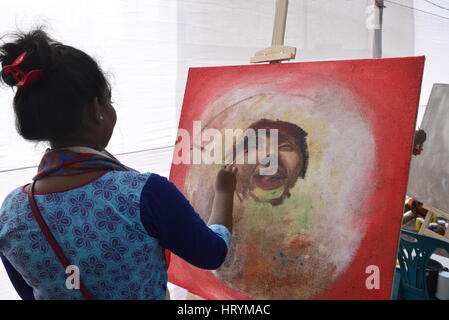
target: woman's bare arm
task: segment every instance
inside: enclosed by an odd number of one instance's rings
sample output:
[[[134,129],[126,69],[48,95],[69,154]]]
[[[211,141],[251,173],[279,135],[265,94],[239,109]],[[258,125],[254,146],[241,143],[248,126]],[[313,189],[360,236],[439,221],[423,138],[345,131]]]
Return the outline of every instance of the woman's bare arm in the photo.
[[[231,165],[225,166],[218,172],[215,183],[215,194],[213,202],[211,215],[208,222],[208,225],[219,224],[224,225],[232,234],[233,214],[233,205],[234,193],[236,186],[236,180],[237,168]]]

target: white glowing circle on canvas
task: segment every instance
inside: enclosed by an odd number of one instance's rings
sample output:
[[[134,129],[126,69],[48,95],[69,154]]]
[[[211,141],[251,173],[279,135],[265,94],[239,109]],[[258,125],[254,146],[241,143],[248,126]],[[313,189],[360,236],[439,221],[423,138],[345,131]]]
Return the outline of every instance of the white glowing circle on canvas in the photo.
[[[245,129],[259,119],[288,122],[296,125],[307,132],[309,162],[305,178],[298,178],[288,197],[279,205],[258,202],[251,198],[241,199],[235,198],[233,239],[231,249],[223,266],[215,272],[216,276],[229,286],[253,298],[266,299],[290,299],[313,298],[327,290],[343,271],[348,268],[365,234],[364,216],[366,212],[362,202],[371,194],[370,180],[375,168],[375,145],[372,129],[359,110],[362,103],[348,90],[333,82],[326,81],[327,85],[318,88],[296,89],[285,92],[274,90],[275,86],[268,84],[234,88],[211,103],[201,117],[201,123],[224,132],[224,129]],[[191,165],[185,185],[189,198],[204,220],[208,219],[212,205],[214,180],[220,165]]]

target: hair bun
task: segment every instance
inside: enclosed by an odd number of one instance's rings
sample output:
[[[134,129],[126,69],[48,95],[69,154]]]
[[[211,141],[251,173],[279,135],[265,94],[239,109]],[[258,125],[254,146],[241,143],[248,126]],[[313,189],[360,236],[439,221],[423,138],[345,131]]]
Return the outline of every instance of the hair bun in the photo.
[[[48,69],[52,64],[55,48],[58,43],[49,37],[46,32],[41,29],[43,28],[39,28],[28,33],[16,33],[11,35],[14,41],[3,44],[0,48],[0,60],[2,68],[13,63],[22,53],[27,52],[27,54],[24,60],[20,65],[20,69],[26,72],[39,69],[44,70]],[[10,86],[15,86],[18,82],[10,75],[3,72],[1,74],[1,81]]]

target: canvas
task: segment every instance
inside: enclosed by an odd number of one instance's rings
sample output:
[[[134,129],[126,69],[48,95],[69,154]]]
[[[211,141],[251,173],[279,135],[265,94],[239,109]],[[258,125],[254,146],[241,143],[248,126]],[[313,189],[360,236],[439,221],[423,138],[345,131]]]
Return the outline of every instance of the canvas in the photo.
[[[449,84],[434,84],[429,100],[420,128],[426,132],[426,140],[423,145],[423,149],[420,155],[413,156],[412,160],[407,194],[419,201],[448,213],[449,213],[449,171],[448,167],[449,151]]]
[[[170,178],[186,196],[203,219],[208,220],[214,195],[214,181],[221,161],[234,163],[238,169],[234,206],[234,223],[231,248],[223,265],[215,271],[199,270],[173,255],[169,271],[169,280],[206,299],[386,299],[390,298],[405,193],[424,62],[424,57],[401,58],[198,68],[191,68],[189,72]],[[259,156],[255,164],[239,164],[236,160],[242,153],[248,160],[251,153],[259,152],[264,147],[266,158],[276,154],[276,171],[270,175],[260,175],[260,169],[271,166]],[[245,146],[247,129],[252,129],[268,143]],[[236,132],[235,138],[228,139],[225,130]],[[277,134],[277,145],[271,139],[271,130]]]

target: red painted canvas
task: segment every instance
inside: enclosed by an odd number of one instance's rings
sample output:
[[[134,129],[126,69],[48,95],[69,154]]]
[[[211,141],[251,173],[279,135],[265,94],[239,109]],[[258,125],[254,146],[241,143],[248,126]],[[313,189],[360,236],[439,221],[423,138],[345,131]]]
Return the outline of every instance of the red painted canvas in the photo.
[[[269,129],[276,129],[276,166],[271,175],[260,175],[260,169],[269,165],[259,157],[256,164],[238,164],[237,186],[234,201],[234,227],[231,246],[224,264],[215,271],[199,270],[173,254],[169,271],[169,280],[206,299],[390,299],[397,249],[424,63],[424,57],[400,58],[199,68],[192,68],[189,73],[170,178],[185,195],[205,221],[209,218],[214,194],[214,179],[221,165],[219,160],[228,161],[227,155],[238,157],[238,150],[247,155],[259,151],[260,145],[245,145],[247,129],[256,129],[256,135],[266,134]],[[238,141],[243,141],[243,148],[237,149]],[[228,140],[226,130],[234,135]]]

